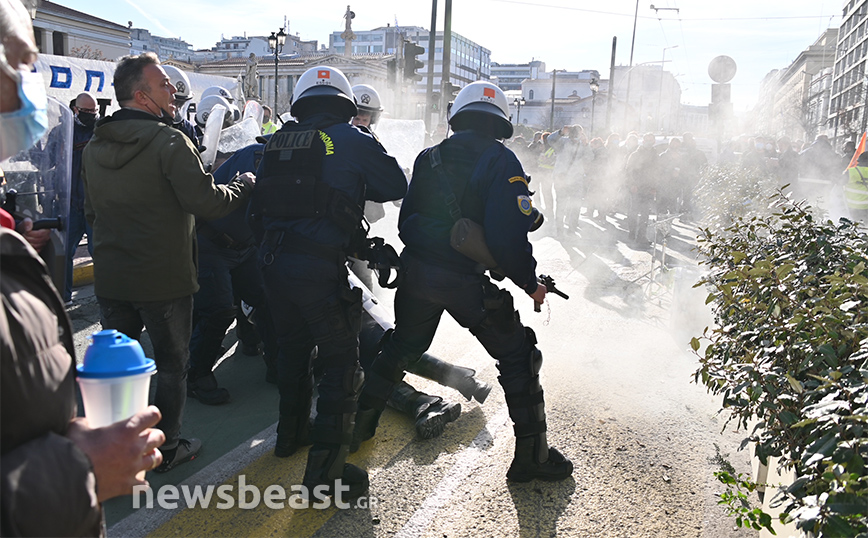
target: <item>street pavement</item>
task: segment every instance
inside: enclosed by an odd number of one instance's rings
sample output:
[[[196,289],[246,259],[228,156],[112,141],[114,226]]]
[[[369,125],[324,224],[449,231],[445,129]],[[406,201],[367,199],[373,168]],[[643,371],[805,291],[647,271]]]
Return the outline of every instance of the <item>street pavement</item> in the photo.
[[[514,443],[502,391],[496,386],[485,403],[467,402],[455,391],[408,374],[407,380],[420,390],[461,402],[462,414],[438,439],[416,440],[411,420],[388,408],[376,436],[348,460],[369,470],[371,483],[370,498],[362,506],[345,509],[298,509],[253,502],[252,484],[263,494],[270,485],[286,488],[301,482],[306,458],[305,449],[285,460],[272,456],[277,416],[277,390],[264,381],[265,367],[261,358],[242,355],[232,330],[223,342],[228,350],[216,370],[217,379],[233,396],[229,404],[210,407],[188,398],[181,435],[203,439],[200,457],[163,475],[147,474],[154,492],[166,485],[232,486],[233,507],[227,509],[215,493],[208,508],[185,508],[183,492],[175,510],[170,501],[136,509],[131,496],[105,503],[109,536],[155,536],[552,537],[720,537],[752,535],[725,518],[714,494],[722,489],[712,476],[717,450],[741,472],[749,472],[747,453],[737,451],[744,432],[725,431],[719,401],[691,381],[698,364],[686,343],[710,322],[703,291],[691,289],[699,273],[691,250],[696,229],[679,221],[659,228],[655,246],[635,249],[627,244],[622,215],[599,222],[583,219],[578,229],[556,235],[550,222],[532,236],[539,272],[551,275],[570,299],[549,295],[541,313],[534,313],[532,301],[512,284],[503,283],[512,292],[524,323],[535,329],[544,358],[541,376],[545,392],[549,442],[574,461],[575,471],[570,479],[556,483],[509,484],[505,479]],[[445,315],[430,353],[475,370],[484,381],[497,385],[495,364],[470,334]],[[98,310],[91,286],[77,287],[70,312],[76,333],[77,356],[81,360],[89,334],[98,329]],[[373,231],[398,247],[396,230],[397,208],[387,204],[387,217],[373,225]],[[391,310],[391,291],[376,289],[379,299]],[[664,238],[666,268],[661,270]],[[249,488],[241,495],[241,481]]]

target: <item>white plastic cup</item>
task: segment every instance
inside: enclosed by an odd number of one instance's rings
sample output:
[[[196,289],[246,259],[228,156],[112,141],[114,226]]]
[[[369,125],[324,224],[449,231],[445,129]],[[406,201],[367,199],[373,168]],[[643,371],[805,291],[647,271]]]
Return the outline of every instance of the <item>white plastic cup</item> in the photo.
[[[141,374],[110,378],[78,378],[83,401],[85,414],[91,427],[103,427],[128,418],[147,408],[150,382],[153,372]]]

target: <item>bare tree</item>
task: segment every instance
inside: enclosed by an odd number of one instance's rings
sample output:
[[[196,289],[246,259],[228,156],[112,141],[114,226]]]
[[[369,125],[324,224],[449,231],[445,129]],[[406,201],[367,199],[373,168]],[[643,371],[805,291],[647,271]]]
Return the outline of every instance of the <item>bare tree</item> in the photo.
[[[93,49],[87,44],[70,49],[69,56],[78,58],[96,60],[107,60],[103,54],[102,51]]]

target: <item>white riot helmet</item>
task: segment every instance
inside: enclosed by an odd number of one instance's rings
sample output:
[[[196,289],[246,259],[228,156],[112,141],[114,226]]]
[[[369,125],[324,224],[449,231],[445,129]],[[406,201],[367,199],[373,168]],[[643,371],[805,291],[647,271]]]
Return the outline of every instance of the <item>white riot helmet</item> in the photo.
[[[383,110],[379,94],[371,85],[360,84],[352,87],[352,90],[359,112],[368,112],[371,116],[370,124],[377,123],[380,114]]]
[[[230,104],[230,110],[232,114],[232,124],[237,123],[241,120],[243,115],[240,109],[234,104]]]
[[[218,95],[210,95],[202,98],[198,104],[195,119],[197,124],[201,129],[205,128],[211,109],[217,105],[222,105],[226,110],[224,117],[223,129],[233,124],[233,118],[232,107],[226,99]]]
[[[194,97],[189,79],[186,73],[174,66],[162,64],[161,65],[169,78],[171,83],[176,89],[174,97],[177,100],[189,101]]]
[[[352,88],[346,76],[339,69],[323,66],[318,66],[308,70],[300,76],[293,94],[290,112],[294,117],[302,119],[317,111],[329,111],[344,117],[348,120],[357,114],[358,110],[354,101]]]
[[[203,91],[203,92],[201,97],[203,101],[207,96],[216,95],[220,96],[230,103],[230,104],[234,102],[234,98],[230,92],[224,88],[219,86],[212,86]]]
[[[465,86],[457,95],[451,109],[448,121],[454,131],[476,127],[480,127],[480,120],[484,120],[481,125],[489,124],[494,128],[492,134],[497,138],[510,138],[513,133],[513,126],[510,120],[508,101],[502,90],[494,84],[483,81],[478,81]]]

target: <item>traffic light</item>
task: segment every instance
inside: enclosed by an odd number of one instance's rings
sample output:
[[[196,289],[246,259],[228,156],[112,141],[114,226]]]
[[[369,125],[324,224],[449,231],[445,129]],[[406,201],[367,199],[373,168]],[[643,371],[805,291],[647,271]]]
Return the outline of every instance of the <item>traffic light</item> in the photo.
[[[425,49],[412,42],[408,41],[404,43],[404,79],[411,81],[419,81],[423,79],[422,75],[416,73],[416,71],[424,66],[423,62],[415,57],[421,54],[424,54]]]
[[[432,92],[429,99],[430,109],[433,112],[440,110],[441,102],[441,94],[438,92]]]
[[[443,91],[447,101],[453,101],[457,95],[461,88],[457,85],[455,85],[449,82],[445,82],[443,85]]]

